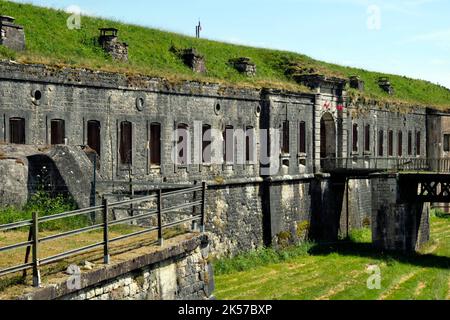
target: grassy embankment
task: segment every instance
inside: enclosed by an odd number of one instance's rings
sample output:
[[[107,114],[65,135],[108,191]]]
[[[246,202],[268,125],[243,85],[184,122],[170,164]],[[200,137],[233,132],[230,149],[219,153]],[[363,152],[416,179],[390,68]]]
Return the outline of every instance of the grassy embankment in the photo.
[[[342,66],[318,61],[304,55],[290,52],[264,49],[194,38],[164,31],[98,18],[82,17],[82,30],[69,30],[66,25],[69,14],[61,11],[5,1],[0,1],[0,14],[15,16],[17,23],[25,27],[27,42],[27,51],[19,54],[0,47],[0,58],[14,59],[24,63],[42,63],[59,67],[68,66],[126,73],[131,75],[140,74],[162,77],[174,82],[185,80],[194,80],[240,86],[277,88],[300,91],[308,91],[308,89],[298,85],[286,72],[288,65],[293,63],[307,70],[330,76],[346,77],[357,74],[366,84],[365,96],[383,101],[400,102],[446,109],[450,107],[450,90],[426,81],[416,80],[396,75],[390,75]],[[119,38],[129,44],[130,63],[113,63],[103,52],[96,43],[99,27],[117,27],[120,31]],[[169,50],[173,46],[180,48],[195,47],[206,59],[207,75],[197,75],[187,68],[178,57]],[[256,78],[248,78],[240,74],[228,64],[229,58],[248,57],[257,65],[258,70]],[[377,81],[380,76],[388,76],[396,91],[395,97],[390,97],[378,87]]]
[[[371,234],[367,230],[353,235],[351,241],[333,245],[318,245],[310,243],[277,253],[270,249],[266,249],[248,254],[232,259],[217,261],[215,265],[216,279],[216,295],[218,299],[242,299],[257,300],[290,299],[295,300],[326,299],[397,300],[395,299],[407,300],[450,299],[450,217],[440,216],[432,217],[432,241],[418,255],[406,255],[394,253],[380,253],[370,248]],[[367,281],[370,275],[367,271],[368,266],[378,265],[381,270],[381,290],[371,290],[367,289]]]

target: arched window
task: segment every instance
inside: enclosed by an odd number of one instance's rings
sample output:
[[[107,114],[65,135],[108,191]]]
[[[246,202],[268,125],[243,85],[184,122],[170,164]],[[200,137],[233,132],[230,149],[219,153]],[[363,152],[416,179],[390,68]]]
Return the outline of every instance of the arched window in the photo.
[[[384,131],[382,130],[380,130],[378,136],[378,155],[379,157],[383,157],[384,155]]]
[[[25,144],[26,142],[25,129],[25,119],[21,118],[10,118],[9,122],[10,134],[10,143],[15,144]]]
[[[365,128],[365,138],[364,142],[365,146],[364,151],[366,152],[370,152],[371,150],[370,127],[370,125],[366,125]]]
[[[282,153],[283,155],[287,155],[290,154],[290,126],[289,121],[284,121],[282,124]]]
[[[416,155],[419,156],[421,155],[421,133],[420,131],[416,133]]]
[[[412,133],[410,130],[408,133],[408,155],[411,156],[412,156],[413,152],[413,146],[412,137]]]
[[[299,153],[304,154],[306,154],[306,123],[303,121],[299,123]]]
[[[185,124],[178,124],[177,129],[177,138],[178,136],[177,143],[177,164],[180,165],[188,165],[189,145],[189,126]]]
[[[202,128],[202,160],[204,164],[211,164],[212,157],[211,154],[212,150],[211,149],[212,139],[212,135],[211,126],[207,124],[204,124]]]
[[[246,128],[246,140],[245,144],[246,158],[246,162],[252,165],[255,161],[255,149],[256,145],[255,136],[255,131],[253,127],[249,126],[247,127]]]
[[[61,119],[55,119],[51,120],[51,145],[59,145],[64,144],[65,134],[65,121]]]
[[[354,152],[358,152],[358,124],[353,124],[353,146],[352,151]]]
[[[394,134],[392,130],[389,130],[388,135],[388,156],[391,156],[391,158],[394,154]]]
[[[160,166],[161,164],[161,125],[158,123],[152,123],[150,126],[150,140],[149,144],[150,158],[150,164],[153,166]]]
[[[127,121],[125,121],[120,123],[120,142],[119,149],[120,159],[120,163],[124,165],[128,165],[132,164],[132,123]]]
[[[99,121],[94,120],[90,120],[87,124],[87,143],[90,148],[96,151],[97,154],[100,158],[101,154],[101,125]]]
[[[401,157],[403,156],[403,133],[404,132],[400,131],[398,133],[398,156]]]
[[[234,127],[229,125],[227,127],[226,125],[224,132],[223,131],[224,149],[224,160],[226,164],[232,164],[234,161]]]

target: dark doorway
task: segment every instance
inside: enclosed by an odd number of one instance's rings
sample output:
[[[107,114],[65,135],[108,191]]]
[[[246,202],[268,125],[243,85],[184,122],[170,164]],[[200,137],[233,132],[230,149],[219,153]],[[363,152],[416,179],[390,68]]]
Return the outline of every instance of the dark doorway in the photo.
[[[10,130],[10,143],[15,144],[24,144],[26,143],[25,132],[25,119],[21,118],[12,118],[9,120]]]
[[[51,120],[51,145],[57,145],[64,144],[65,134],[65,121],[60,119],[53,119],[55,120]]]
[[[87,122],[87,142],[88,146],[96,152],[99,158],[101,155],[101,126],[99,121],[91,120]]]
[[[119,147],[120,159],[120,163],[123,165],[131,165],[132,163],[132,123],[127,121],[125,121],[120,123],[120,143]]]

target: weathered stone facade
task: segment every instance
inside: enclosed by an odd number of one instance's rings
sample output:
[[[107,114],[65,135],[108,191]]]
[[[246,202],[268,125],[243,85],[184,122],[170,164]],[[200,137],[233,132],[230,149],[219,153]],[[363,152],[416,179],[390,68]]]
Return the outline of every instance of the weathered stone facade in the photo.
[[[188,183],[206,181],[209,187],[207,205],[207,230],[212,232],[212,246],[217,254],[232,254],[279,241],[287,238],[294,242],[304,239],[307,235],[322,238],[335,238],[350,228],[363,226],[370,222],[371,197],[369,177],[352,179],[347,183],[339,177],[320,174],[334,158],[344,159],[347,167],[367,168],[375,164],[370,158],[378,158],[388,164],[399,157],[426,158],[428,143],[426,125],[428,117],[425,108],[412,108],[408,113],[392,112],[371,102],[355,108],[346,102],[345,80],[311,76],[303,79],[315,92],[306,94],[266,89],[240,89],[211,84],[188,82],[173,84],[161,79],[70,69],[58,69],[36,65],[22,65],[3,62],[0,66],[0,117],[0,140],[9,143],[18,138],[11,134],[13,122],[19,119],[24,128],[23,142],[27,144],[47,145],[53,142],[52,129],[64,128],[61,134],[68,145],[97,145],[101,179],[127,180],[130,168],[135,180],[163,183]],[[233,161],[217,164],[210,164],[201,160],[202,141],[191,139],[186,158],[197,162],[176,163],[173,158],[173,151],[177,141],[173,135],[181,125],[191,137],[200,136],[205,127],[222,132],[228,128],[252,133],[257,146],[252,151],[245,148],[246,143],[233,143],[233,159],[239,158],[247,160],[239,164]],[[279,128],[281,151],[272,163],[264,163],[261,155],[268,149],[259,137],[266,129],[272,133]],[[154,157],[154,140],[160,141],[158,157]],[[351,192],[346,201],[346,184]],[[151,138],[160,129],[158,139]],[[356,195],[354,190],[364,190]]]
[[[372,211],[373,235],[373,242],[376,247],[387,250],[393,250],[414,251],[420,249],[422,245],[428,242],[430,238],[430,211],[429,204],[416,200],[410,201],[406,201],[400,197],[401,190],[397,175],[393,174],[378,174],[373,176],[372,195],[373,207]]]

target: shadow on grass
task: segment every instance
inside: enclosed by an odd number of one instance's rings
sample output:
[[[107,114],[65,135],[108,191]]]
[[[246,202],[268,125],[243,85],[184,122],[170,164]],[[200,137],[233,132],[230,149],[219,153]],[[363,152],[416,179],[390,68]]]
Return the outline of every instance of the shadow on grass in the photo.
[[[394,261],[415,266],[429,268],[434,268],[450,270],[450,257],[443,256],[439,256],[431,254],[408,253],[393,251],[381,251],[373,246],[371,243],[358,243],[345,240],[334,244],[316,244],[310,249],[308,253],[313,256],[326,256],[335,253],[344,256],[363,257],[385,261],[388,265]]]

